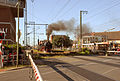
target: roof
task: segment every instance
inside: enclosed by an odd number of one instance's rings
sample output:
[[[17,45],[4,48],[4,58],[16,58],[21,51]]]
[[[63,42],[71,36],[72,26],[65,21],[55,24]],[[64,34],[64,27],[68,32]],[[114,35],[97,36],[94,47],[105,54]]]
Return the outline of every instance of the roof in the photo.
[[[16,7],[17,2],[19,1],[17,0],[0,0],[0,6],[15,7]],[[26,0],[21,0],[20,2],[20,6],[21,8],[25,8],[25,6]]]
[[[12,12],[14,17],[17,17],[17,10],[18,10],[16,5],[18,1],[19,0],[0,0],[0,10],[3,9],[9,8]],[[23,9],[25,8],[26,0],[21,0],[19,12],[20,12],[19,15],[21,17],[23,17]],[[1,10],[1,12],[2,12],[2,11]]]
[[[82,36],[106,36],[108,40],[120,40],[120,31],[114,31],[112,32],[97,32],[87,33]]]
[[[101,36],[93,35],[95,36],[89,35],[91,36],[83,36],[83,38],[95,37],[104,37],[106,36]]]

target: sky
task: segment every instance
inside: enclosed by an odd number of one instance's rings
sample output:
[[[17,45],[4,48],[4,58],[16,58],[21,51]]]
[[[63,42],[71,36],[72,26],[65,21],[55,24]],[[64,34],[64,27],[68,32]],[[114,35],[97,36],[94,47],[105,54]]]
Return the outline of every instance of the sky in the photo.
[[[112,28],[116,28],[115,29],[111,31],[120,31],[120,11],[120,0],[27,0],[27,17],[28,23],[30,22],[34,22],[38,24],[49,24],[62,20],[66,20],[66,21],[71,19],[74,18],[76,22],[76,25],[79,25],[80,19],[80,10],[87,11],[89,12],[87,14],[82,14],[82,23],[85,24],[89,24],[89,25],[92,30],[92,32],[103,32]],[[40,34],[36,34],[35,39],[36,37],[36,45],[37,43],[37,39],[43,40],[47,38],[46,35],[46,27],[44,26],[36,26],[36,33],[41,33]],[[22,18],[20,18],[20,29],[22,33],[20,40],[21,45],[24,38],[24,17]],[[73,34],[69,32],[52,32],[57,35],[64,34],[66,35],[67,34],[69,35],[71,39],[75,39]],[[30,37],[30,43],[32,46],[33,42],[33,33],[32,33],[27,37]],[[28,28],[28,32],[30,32],[33,30],[33,26],[31,26]],[[17,18],[16,17],[16,22],[17,22]],[[17,24],[16,23],[16,28],[17,26]]]

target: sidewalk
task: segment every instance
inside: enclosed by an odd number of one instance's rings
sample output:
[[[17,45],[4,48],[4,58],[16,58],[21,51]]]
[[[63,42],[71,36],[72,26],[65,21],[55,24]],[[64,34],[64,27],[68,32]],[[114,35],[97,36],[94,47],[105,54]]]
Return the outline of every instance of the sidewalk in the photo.
[[[12,66],[1,68],[0,67],[0,72],[8,71],[21,69],[26,68],[30,68],[32,66],[28,65],[23,65],[16,67],[17,66]]]

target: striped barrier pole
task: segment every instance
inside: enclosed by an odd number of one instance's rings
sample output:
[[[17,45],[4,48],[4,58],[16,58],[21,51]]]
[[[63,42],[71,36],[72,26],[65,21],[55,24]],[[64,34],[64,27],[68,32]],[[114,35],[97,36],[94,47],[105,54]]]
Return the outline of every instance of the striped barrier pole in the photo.
[[[4,60],[4,56],[2,55],[1,54],[2,62],[1,64],[3,69],[4,66],[3,65]]]
[[[1,66],[0,64],[1,68],[3,68],[3,64],[4,58],[2,54],[3,54],[2,49],[2,40],[0,40],[0,55],[1,59],[0,57],[1,61]]]
[[[0,68],[3,68],[4,56],[2,55],[0,55]]]
[[[40,75],[39,71],[32,58],[30,54],[29,53],[29,58],[33,69],[36,81],[43,81],[42,77]]]

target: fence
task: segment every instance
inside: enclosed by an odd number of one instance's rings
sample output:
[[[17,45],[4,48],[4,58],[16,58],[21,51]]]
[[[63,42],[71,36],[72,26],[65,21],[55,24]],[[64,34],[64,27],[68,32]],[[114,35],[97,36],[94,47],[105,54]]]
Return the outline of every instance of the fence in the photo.
[[[14,53],[12,53],[14,54],[10,53],[6,55],[0,55],[0,68],[3,68],[4,66],[15,65],[16,65],[16,60],[17,62],[16,57],[18,56]],[[22,64],[23,66],[25,59],[26,59],[24,54],[19,54],[19,64]]]

